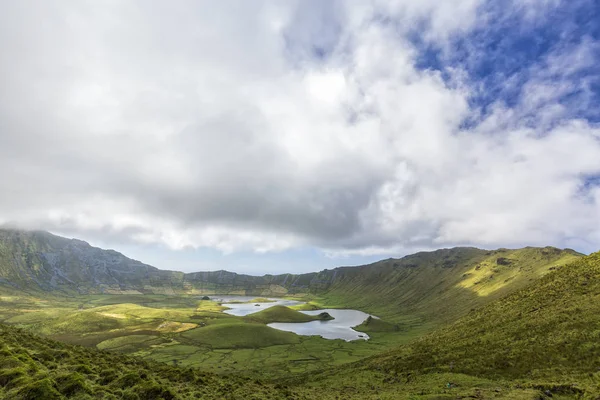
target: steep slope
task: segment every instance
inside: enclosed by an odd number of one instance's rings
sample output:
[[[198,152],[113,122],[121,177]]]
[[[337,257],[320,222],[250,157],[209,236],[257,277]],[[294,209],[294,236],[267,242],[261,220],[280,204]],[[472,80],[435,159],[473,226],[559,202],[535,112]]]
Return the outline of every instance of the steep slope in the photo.
[[[252,276],[223,271],[189,273],[161,270],[126,257],[116,251],[98,249],[80,240],[62,238],[46,232],[32,231],[0,230],[0,285],[24,290],[65,291],[69,292],[125,294],[133,293],[176,294],[244,294],[249,295],[324,294],[329,303],[340,302],[342,306],[355,306],[347,302],[359,301],[356,306],[377,311],[376,304],[387,303],[392,296],[404,308],[426,304],[426,300],[443,292],[453,299],[457,293],[447,291],[451,288],[464,289],[465,293],[487,296],[491,293],[503,294],[502,288],[509,288],[522,279],[535,279],[553,266],[558,265],[581,255],[571,250],[560,250],[555,248],[487,251],[473,248],[458,248],[419,253],[398,259],[391,259],[360,267],[343,267],[316,273]]]
[[[529,286],[471,312],[457,321],[396,349],[351,365],[294,380],[298,388],[310,386],[327,394],[322,398],[335,398],[341,392],[346,394],[346,398],[413,398],[435,396],[440,398],[472,397],[477,398],[496,397],[541,399],[553,397],[598,398],[600,389],[600,251],[557,269]]]
[[[43,231],[26,231],[6,229],[0,229],[0,286],[6,290],[15,289],[19,291],[54,291],[88,293],[131,294],[135,293],[172,294],[260,294],[279,295],[294,292],[320,289],[320,283],[312,279],[317,273],[298,275],[285,274],[277,276],[266,275],[258,277],[223,271],[200,272],[187,274],[181,272],[161,270],[126,257],[122,254],[112,250],[105,250],[91,246],[84,241],[63,238]]]
[[[16,400],[55,400],[67,398],[89,399],[93,398],[114,399],[258,399],[306,398],[298,395],[289,398],[286,391],[258,381],[245,379],[232,376],[224,377],[196,370],[171,367],[164,364],[144,361],[114,353],[103,352],[82,347],[69,345],[42,338],[20,330],[0,324],[0,398]]]
[[[469,248],[457,248],[418,253],[399,259],[386,260],[371,265],[353,268],[339,268],[334,271],[336,277],[326,292],[322,294],[328,305],[340,304],[347,307],[361,309],[389,319],[401,321],[416,318],[428,319],[434,314],[439,321],[451,321],[474,308],[492,301],[529,284],[560,266],[579,258],[582,255],[571,250],[561,250],[553,247],[539,248],[529,247],[515,250],[503,249],[492,251]]]
[[[473,311],[455,323],[417,341],[410,346],[372,361],[371,365],[395,371],[419,370],[424,371],[442,371],[451,369],[473,375],[504,376],[509,378],[566,375],[573,372],[585,374],[597,374],[600,363],[600,251],[567,265],[544,277],[539,281],[500,300]]]
[[[184,275],[180,272],[164,271],[128,258],[115,251],[96,248],[80,240],[63,238],[46,232],[34,231],[0,230],[0,284],[22,290],[64,291],[85,293],[92,292],[113,292],[126,293],[130,291],[144,291],[148,287],[158,287],[169,291],[173,282],[181,281]]]
[[[470,313],[453,324],[432,333],[408,345],[354,364],[290,379],[275,384],[229,376],[221,376],[144,361],[118,355],[55,342],[0,324],[0,398],[21,399],[102,398],[161,398],[165,399],[232,398],[406,399],[505,398],[509,399],[596,398],[600,392],[600,374],[597,369],[600,352],[600,298],[600,252],[555,270],[529,286]]]

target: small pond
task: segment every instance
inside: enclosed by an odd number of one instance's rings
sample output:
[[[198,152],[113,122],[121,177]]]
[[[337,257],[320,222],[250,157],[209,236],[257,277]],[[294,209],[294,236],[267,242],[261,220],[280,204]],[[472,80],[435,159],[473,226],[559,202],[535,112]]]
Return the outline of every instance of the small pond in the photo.
[[[329,313],[335,319],[328,321],[314,321],[302,323],[272,323],[267,325],[276,329],[293,332],[300,335],[317,335],[327,339],[342,339],[348,341],[363,339],[368,340],[369,336],[364,333],[353,330],[352,327],[359,325],[370,316],[368,314],[358,310],[338,309],[324,309],[326,310],[303,311],[302,312],[309,315],[317,315],[323,312]],[[221,303],[231,308],[223,312],[237,316],[245,316],[265,309],[277,305],[291,306],[304,303],[299,301],[271,298],[267,298],[273,302],[231,304],[227,302],[247,302],[257,297],[255,296],[212,295],[210,299]]]
[[[256,296],[235,296],[231,295],[227,296],[222,295],[218,295],[211,297],[211,300],[221,302],[231,309],[224,310],[224,312],[231,315],[243,316],[260,311],[273,306],[278,305],[290,306],[295,305],[302,304],[303,302],[291,300],[287,300],[272,298],[267,298],[273,302],[268,302],[232,304],[228,303],[233,301],[240,302],[247,302],[258,297]]]
[[[300,335],[318,335],[326,339],[342,339],[348,341],[362,339],[368,341],[369,337],[367,334],[353,330],[352,327],[360,324],[370,316],[370,315],[358,310],[338,309],[323,309],[325,310],[305,311],[302,312],[309,315],[317,315],[322,312],[326,312],[336,319],[328,321],[314,321],[303,323],[272,323],[267,325],[276,329],[293,332]]]

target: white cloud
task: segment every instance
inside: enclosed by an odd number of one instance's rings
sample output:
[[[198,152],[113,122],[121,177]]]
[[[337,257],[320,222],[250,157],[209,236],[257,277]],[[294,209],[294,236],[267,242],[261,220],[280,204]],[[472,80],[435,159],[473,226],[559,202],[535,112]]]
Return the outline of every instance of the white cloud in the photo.
[[[570,114],[574,107],[584,107],[589,98],[581,95],[576,106],[561,104],[561,96],[574,90],[579,72],[594,60],[591,38],[576,48],[561,48],[531,68],[518,104],[508,107],[501,99],[485,113],[468,102],[479,87],[459,66],[448,66],[454,80],[443,80],[441,72],[417,68],[419,51],[407,35],[422,26],[424,39],[449,51],[452,37],[470,31],[485,13],[479,1],[338,3],[314,2],[309,6],[268,2],[180,3],[167,7],[158,3],[39,2],[34,8],[15,3],[3,3],[0,21],[0,49],[11,61],[0,64],[0,168],[5,172],[0,184],[0,223],[9,221],[81,236],[94,235],[130,242],[164,244],[172,248],[211,247],[227,253],[242,250],[265,252],[310,245],[334,254],[365,254],[461,244],[489,246],[576,243],[589,249],[599,244],[600,201],[597,188],[582,190],[584,176],[600,174],[600,134],[595,126]],[[474,116],[475,125],[465,129],[463,121]]]

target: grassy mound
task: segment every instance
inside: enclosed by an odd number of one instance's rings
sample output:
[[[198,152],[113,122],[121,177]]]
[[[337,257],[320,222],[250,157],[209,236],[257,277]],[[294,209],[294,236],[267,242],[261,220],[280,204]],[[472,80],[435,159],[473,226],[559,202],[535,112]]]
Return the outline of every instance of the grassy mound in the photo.
[[[197,306],[196,311],[201,312],[221,312],[228,309],[230,308],[214,301],[210,300],[200,300],[197,304]]]
[[[290,344],[295,344],[300,342],[299,336],[293,333],[278,330],[259,324],[233,322],[235,323],[223,323],[190,330],[181,334],[181,337],[190,341],[197,345],[205,345],[215,348],[261,348],[275,345]]]
[[[255,313],[246,316],[245,319],[249,321],[258,322],[266,324],[276,322],[288,323],[301,322],[308,322],[316,320],[324,319],[318,316],[307,315],[295,310],[293,310],[288,307],[280,305],[276,305]]]
[[[395,332],[400,330],[400,326],[398,324],[394,324],[386,321],[369,316],[364,322],[357,326],[352,328],[361,332]]]
[[[102,350],[110,350],[122,352],[132,352],[148,346],[160,344],[166,342],[167,340],[155,335],[128,335],[106,340],[98,344],[96,347]]]

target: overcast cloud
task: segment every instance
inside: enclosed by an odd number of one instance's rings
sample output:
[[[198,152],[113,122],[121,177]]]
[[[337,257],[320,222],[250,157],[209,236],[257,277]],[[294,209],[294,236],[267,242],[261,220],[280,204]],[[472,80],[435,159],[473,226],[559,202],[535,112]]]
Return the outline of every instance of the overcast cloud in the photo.
[[[415,249],[470,245],[483,247],[553,245],[595,252],[600,246],[599,20],[595,1],[493,1],[469,0],[327,1],[3,1],[0,6],[0,221],[110,243],[163,246],[175,251],[189,247],[215,249],[223,253],[288,251],[309,247],[331,256],[359,254],[403,254]]]

